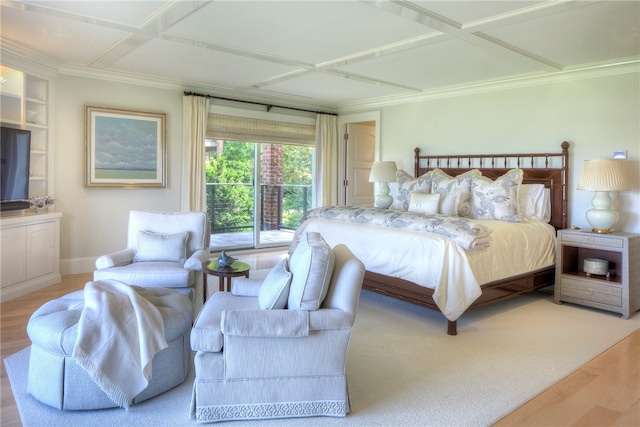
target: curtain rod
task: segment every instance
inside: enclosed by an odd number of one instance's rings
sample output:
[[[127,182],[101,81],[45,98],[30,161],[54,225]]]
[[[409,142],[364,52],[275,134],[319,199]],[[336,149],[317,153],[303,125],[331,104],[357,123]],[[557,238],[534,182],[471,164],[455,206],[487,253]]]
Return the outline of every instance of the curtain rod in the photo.
[[[298,108],[281,106],[277,105],[250,101],[240,100],[222,97],[219,97],[211,95],[185,91],[184,94],[186,96],[197,96],[229,101],[236,102],[247,103],[257,105],[266,106],[268,112],[274,107],[284,109],[286,109],[307,112],[318,114],[324,114],[337,116],[339,114],[326,112],[316,111]]]

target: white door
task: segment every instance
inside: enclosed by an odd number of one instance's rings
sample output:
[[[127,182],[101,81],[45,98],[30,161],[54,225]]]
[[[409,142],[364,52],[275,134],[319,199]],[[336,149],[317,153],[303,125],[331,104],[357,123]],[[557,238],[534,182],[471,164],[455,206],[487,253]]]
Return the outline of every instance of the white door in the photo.
[[[345,173],[345,197],[346,205],[363,206],[373,206],[374,198],[374,183],[369,182],[369,176],[372,164],[375,157],[375,122],[363,122],[361,123],[348,123],[346,126],[345,148],[346,152]]]

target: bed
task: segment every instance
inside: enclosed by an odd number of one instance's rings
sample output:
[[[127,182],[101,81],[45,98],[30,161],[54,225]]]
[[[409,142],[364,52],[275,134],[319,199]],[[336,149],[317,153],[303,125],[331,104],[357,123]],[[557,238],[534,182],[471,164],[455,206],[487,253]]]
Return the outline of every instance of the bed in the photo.
[[[567,226],[567,187],[569,142],[561,143],[561,151],[553,153],[463,155],[423,155],[417,147],[414,151],[414,175],[398,172],[398,195],[389,210],[351,206],[315,208],[307,213],[296,233],[319,232],[330,246],[343,242],[363,261],[366,271],[363,288],[439,311],[447,318],[447,334],[457,335],[457,319],[467,310],[537,290],[554,284],[555,258],[555,231]],[[525,201],[531,204],[529,191],[545,195],[536,197],[535,213],[525,213]],[[474,197],[458,194],[455,185],[469,181]],[[518,199],[518,212],[508,200],[510,195],[512,200]],[[485,197],[497,202],[484,204]]]

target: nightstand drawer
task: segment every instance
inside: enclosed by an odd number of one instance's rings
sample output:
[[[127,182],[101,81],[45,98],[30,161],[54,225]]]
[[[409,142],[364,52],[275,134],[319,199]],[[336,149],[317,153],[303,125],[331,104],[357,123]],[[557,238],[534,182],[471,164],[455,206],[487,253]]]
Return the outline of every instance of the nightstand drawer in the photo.
[[[613,237],[607,237],[590,233],[584,232],[586,233],[562,233],[561,238],[562,242],[566,242],[577,243],[585,245],[595,245],[609,247],[619,248],[623,248],[624,243],[624,239]]]
[[[601,284],[590,281],[589,282],[570,278],[563,276],[561,286],[561,296],[573,298],[577,298],[585,300],[618,307],[622,307],[622,286]]]

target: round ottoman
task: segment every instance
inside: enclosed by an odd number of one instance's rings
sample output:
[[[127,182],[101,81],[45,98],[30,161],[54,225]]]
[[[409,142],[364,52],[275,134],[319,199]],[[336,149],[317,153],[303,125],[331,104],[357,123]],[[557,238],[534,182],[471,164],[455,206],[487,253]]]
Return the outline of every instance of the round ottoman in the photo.
[[[77,324],[84,305],[84,291],[77,291],[46,303],[33,313],[27,325],[27,333],[32,343],[30,354],[28,381],[28,392],[42,402],[56,408],[66,410],[83,410],[109,408],[118,406],[91,379],[84,369],[78,365],[72,356],[77,334]],[[173,290],[162,288],[145,288],[156,296],[156,306],[162,315],[168,347],[155,354],[152,363],[152,378],[147,387],[134,400],[134,404],[158,395],[184,382],[188,375],[191,365],[191,355],[189,339],[193,318],[193,306],[189,298]]]

